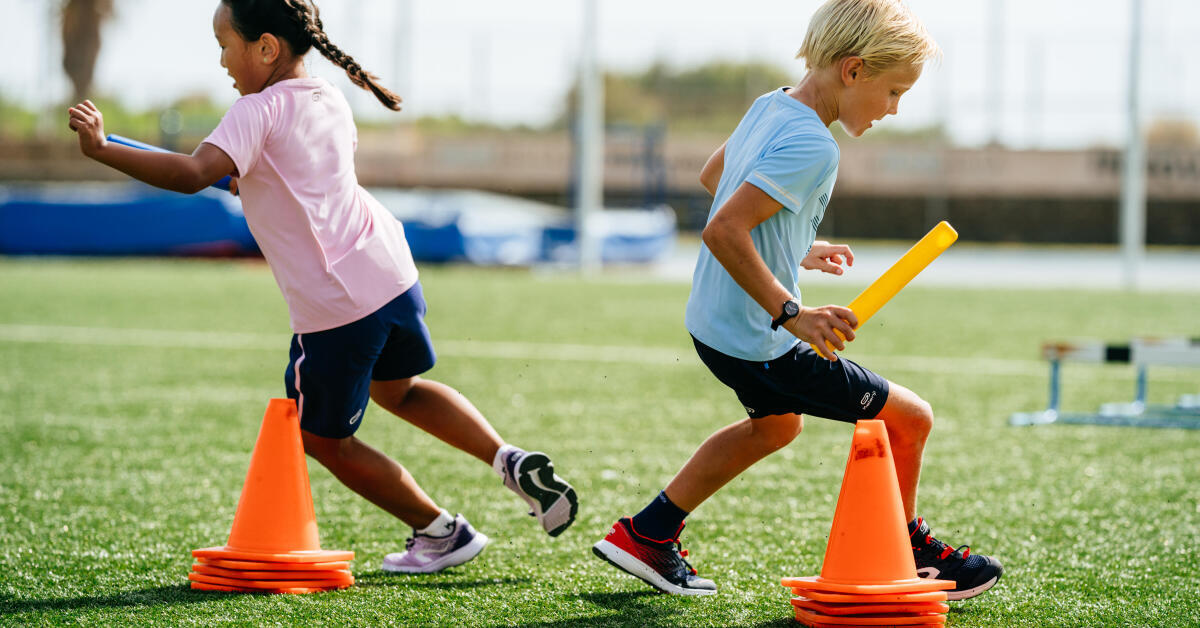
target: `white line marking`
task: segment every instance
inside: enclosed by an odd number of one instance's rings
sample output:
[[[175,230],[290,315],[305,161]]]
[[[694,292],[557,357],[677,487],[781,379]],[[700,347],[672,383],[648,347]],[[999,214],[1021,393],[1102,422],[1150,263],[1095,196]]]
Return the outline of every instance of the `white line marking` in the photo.
[[[289,333],[269,334],[264,333],[137,329],[129,328],[0,324],[0,342],[149,347],[154,348],[187,348],[286,352],[290,339]],[[703,367],[692,353],[664,347],[628,346],[469,340],[434,340],[438,355],[462,358],[654,365],[678,365]],[[957,375],[1013,376],[1043,378],[1048,375],[1045,361],[974,357],[879,356],[847,354],[848,357],[877,371],[894,371]],[[1182,370],[1160,369],[1154,375],[1155,381],[1194,382],[1195,374]],[[1092,377],[1127,378],[1126,367],[1119,371],[1108,369],[1093,373]]]

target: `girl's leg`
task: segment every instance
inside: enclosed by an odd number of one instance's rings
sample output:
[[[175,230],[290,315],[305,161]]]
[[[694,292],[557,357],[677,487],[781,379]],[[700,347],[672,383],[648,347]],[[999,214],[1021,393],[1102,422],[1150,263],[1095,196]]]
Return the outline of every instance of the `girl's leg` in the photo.
[[[906,521],[912,521],[916,516],[917,491],[925,444],[933,425],[934,416],[930,405],[909,389],[889,381],[889,392],[888,399],[876,418],[884,421],[895,465]]]
[[[462,394],[450,387],[435,381],[413,377],[399,380],[381,381],[372,381],[370,387],[371,398],[382,407],[454,447],[472,455],[491,466],[497,452],[504,442],[483,415]]]
[[[414,377],[400,380],[372,381],[369,395],[382,407],[454,447],[470,454],[485,463],[499,474],[505,486],[522,498],[549,536],[558,536],[574,522],[577,512],[577,494],[569,483],[555,473],[554,465],[544,453],[524,451],[514,447],[507,449],[502,461],[498,454],[505,443],[482,414],[462,395],[452,388],[438,382]]]
[[[753,419],[745,419],[725,427],[712,434],[697,450],[667,486],[664,491],[672,502],[684,511],[691,512],[724,485],[759,460],[789,444],[802,431],[803,421],[799,414],[782,414]]]
[[[322,437],[302,430],[301,434],[305,452],[320,462],[343,483],[352,490],[396,517],[415,529],[422,529],[434,521],[442,511],[419,486],[410,473],[397,462],[353,436],[340,439]]]

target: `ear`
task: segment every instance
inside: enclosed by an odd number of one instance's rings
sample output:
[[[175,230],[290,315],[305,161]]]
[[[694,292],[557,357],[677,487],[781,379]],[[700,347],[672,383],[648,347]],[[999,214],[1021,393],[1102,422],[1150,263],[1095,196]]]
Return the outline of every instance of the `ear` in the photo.
[[[849,86],[856,81],[863,79],[865,76],[865,65],[861,57],[855,56],[846,56],[839,63],[840,78],[844,86]]]
[[[273,64],[278,60],[282,53],[281,42],[276,36],[270,33],[264,33],[257,42],[257,51],[265,64]]]

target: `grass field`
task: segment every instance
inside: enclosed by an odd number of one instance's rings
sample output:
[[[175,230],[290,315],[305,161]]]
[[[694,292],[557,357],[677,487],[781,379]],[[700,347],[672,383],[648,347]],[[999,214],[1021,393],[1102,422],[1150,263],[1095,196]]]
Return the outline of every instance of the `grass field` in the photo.
[[[267,398],[280,396],[289,334],[285,309],[266,266],[256,262],[0,260],[0,624],[174,624],[633,625],[792,626],[783,576],[818,574],[849,445],[850,426],[811,418],[796,442],[754,467],[690,516],[684,542],[701,574],[716,579],[721,593],[705,600],[657,595],[593,557],[589,549],[617,516],[640,510],[710,432],[742,416],[738,402],[698,363],[681,323],[687,285],[468,268],[424,268],[423,278],[439,363],[429,375],[463,390],[511,443],[547,451],[580,492],[580,516],[572,530],[549,540],[489,468],[372,407],[358,435],[402,461],[441,505],[466,515],[494,541],[478,560],[433,576],[393,576],[378,570],[383,554],[402,548],[408,529],[351,493],[315,463],[309,469],[324,548],[355,550],[356,587],[307,597],[194,593],[187,588],[191,548],[224,544]],[[1001,558],[1008,571],[998,586],[978,599],[951,605],[951,626],[1200,626],[1200,431],[1073,426],[1008,427],[1008,413],[1044,407],[1047,368],[1036,356],[1044,338],[1090,336],[1122,341],[1133,334],[1196,335],[1200,295],[908,288],[865,327],[847,354],[930,400],[939,416],[926,456],[920,507],[941,539]],[[1086,410],[1133,395],[1131,368],[1068,364],[1065,370],[1065,409]],[[1163,402],[1200,390],[1196,371],[1161,369],[1151,372],[1151,401]],[[858,290],[822,286],[805,292],[805,302],[847,302]]]

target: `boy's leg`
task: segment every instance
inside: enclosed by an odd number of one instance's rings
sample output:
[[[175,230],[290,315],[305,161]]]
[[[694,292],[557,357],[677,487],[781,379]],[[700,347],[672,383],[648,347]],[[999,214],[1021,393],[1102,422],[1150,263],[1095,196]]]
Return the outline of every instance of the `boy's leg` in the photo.
[[[917,516],[916,501],[924,448],[933,425],[934,416],[930,405],[909,389],[889,381],[889,393],[885,404],[875,418],[884,421],[894,461],[906,521],[913,521]]]
[[[386,381],[372,381],[370,387],[370,397],[383,408],[452,446],[465,452],[490,465],[504,442],[487,420],[465,396],[445,384],[417,377]]]
[[[746,419],[720,429],[705,440],[658,497],[634,517],[620,519],[605,538],[592,547],[594,554],[664,592],[689,595],[707,595],[716,593],[716,585],[710,580],[699,577],[695,569],[685,560],[686,552],[681,551],[679,541],[684,517],[728,482],[759,460],[790,443],[802,429],[802,417],[797,414],[780,414],[754,419]]]
[[[415,529],[425,528],[439,516],[441,510],[431,498],[423,491],[409,472],[397,462],[353,436],[339,439],[322,437],[306,431],[301,432],[305,452],[324,466],[347,487]]]
[[[666,487],[664,491],[673,503],[684,511],[691,512],[723,486],[759,460],[789,444],[802,431],[803,419],[799,414],[780,414],[753,419],[747,418],[725,427],[712,434],[697,450]]]
[[[924,447],[933,425],[933,414],[930,405],[905,387],[889,382],[890,389],[888,399],[876,418],[884,421],[893,455],[901,497],[908,525],[918,576],[955,580],[957,587],[947,592],[949,600],[961,600],[977,596],[995,585],[1003,573],[1002,564],[993,557],[974,554],[965,546],[954,549],[934,537],[928,524],[916,515],[916,500]]]

